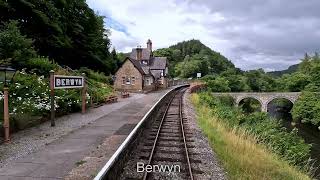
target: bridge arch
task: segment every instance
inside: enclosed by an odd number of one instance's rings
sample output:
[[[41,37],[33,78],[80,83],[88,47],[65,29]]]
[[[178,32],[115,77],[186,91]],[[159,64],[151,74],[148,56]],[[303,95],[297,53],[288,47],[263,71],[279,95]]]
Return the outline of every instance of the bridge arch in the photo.
[[[242,96],[244,97],[236,98],[235,101],[235,105],[238,106],[239,106],[240,102],[243,100],[250,98],[257,100],[260,104],[262,107],[263,102],[262,101],[259,97],[253,96]]]
[[[260,106],[260,107],[262,110],[263,102],[264,101],[260,100],[262,99],[256,96],[242,96],[244,97],[240,97],[236,99],[235,105],[238,107],[239,107],[241,102],[243,101],[244,104],[246,102],[243,100],[250,99],[255,100]]]
[[[274,100],[279,98],[288,100],[293,104],[294,104],[296,100],[297,100],[301,93],[302,92],[240,92],[238,93],[212,93],[213,96],[223,96],[228,95],[232,97],[233,97],[236,106],[239,106],[240,101],[247,98],[251,98],[255,99],[259,101],[261,105],[261,111],[266,112],[267,112],[267,107],[270,102]]]

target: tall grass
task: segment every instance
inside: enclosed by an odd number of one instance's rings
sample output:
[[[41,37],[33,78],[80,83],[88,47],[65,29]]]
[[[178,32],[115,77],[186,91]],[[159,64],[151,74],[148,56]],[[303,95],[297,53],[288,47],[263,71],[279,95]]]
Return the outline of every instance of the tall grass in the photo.
[[[196,107],[198,118],[198,123],[208,138],[211,146],[218,156],[224,167],[227,172],[228,179],[253,179],[251,180],[270,179],[284,180],[287,179],[310,179],[307,174],[301,171],[296,167],[288,165],[290,164],[283,160],[278,156],[269,151],[264,145],[257,143],[257,139],[241,128],[232,129],[222,121],[215,117],[212,109],[206,105],[199,102],[199,96],[195,94],[192,97],[192,101]]]

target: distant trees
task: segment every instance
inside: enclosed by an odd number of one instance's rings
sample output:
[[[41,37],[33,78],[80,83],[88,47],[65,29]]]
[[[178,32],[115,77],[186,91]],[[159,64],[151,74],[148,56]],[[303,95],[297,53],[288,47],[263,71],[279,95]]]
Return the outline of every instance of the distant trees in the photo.
[[[49,0],[45,1],[31,0],[0,0],[0,22],[3,24],[15,19],[20,29],[22,35],[28,39],[32,39],[32,45],[39,55],[49,57],[49,59],[63,65],[69,66],[72,68],[79,68],[83,66],[87,67],[107,73],[113,72],[117,62],[113,60],[109,51],[110,43],[108,36],[109,32],[104,27],[103,17],[95,14],[93,10],[88,7],[85,0]],[[3,32],[4,25],[1,29]]]
[[[212,50],[203,44],[198,40],[191,40],[187,41],[184,41],[172,46],[168,48],[159,49],[154,52],[154,56],[164,56],[168,57],[170,69],[169,67],[169,74],[174,77],[178,76],[183,78],[196,77],[196,73],[200,72],[203,76],[209,74],[217,74],[222,72],[230,68],[235,68],[231,61],[230,61],[225,57],[218,53]]]

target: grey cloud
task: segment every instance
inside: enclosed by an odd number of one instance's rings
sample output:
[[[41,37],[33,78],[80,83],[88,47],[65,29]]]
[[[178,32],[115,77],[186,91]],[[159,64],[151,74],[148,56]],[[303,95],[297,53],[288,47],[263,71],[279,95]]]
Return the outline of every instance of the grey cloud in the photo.
[[[299,58],[302,58],[304,53],[312,53],[320,50],[320,18],[320,0],[314,0],[303,1],[299,0],[266,0],[262,1],[252,0],[243,0],[239,1],[229,0],[188,0],[189,7],[200,6],[209,9],[211,13],[220,13],[226,20],[216,22],[208,18],[204,24],[207,29],[211,29],[210,34],[215,37],[229,42],[230,46],[229,55],[231,60],[245,69],[249,69],[261,67],[268,68],[282,69],[286,66],[296,63]],[[242,59],[245,57],[252,57],[259,54],[264,54],[260,59]],[[273,64],[269,61],[273,59]]]

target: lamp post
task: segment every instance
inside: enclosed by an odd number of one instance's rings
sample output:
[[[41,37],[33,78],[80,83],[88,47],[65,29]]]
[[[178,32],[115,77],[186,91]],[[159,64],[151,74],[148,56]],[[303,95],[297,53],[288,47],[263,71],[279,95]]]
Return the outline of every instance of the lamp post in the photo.
[[[10,67],[0,66],[0,81],[4,83],[3,92],[4,90],[4,120],[3,124],[5,136],[4,137],[5,143],[11,142],[10,141],[10,137],[9,120],[9,113],[8,96],[9,92],[8,91],[9,89],[7,85],[8,82],[12,81],[14,76],[16,72],[16,70]]]

